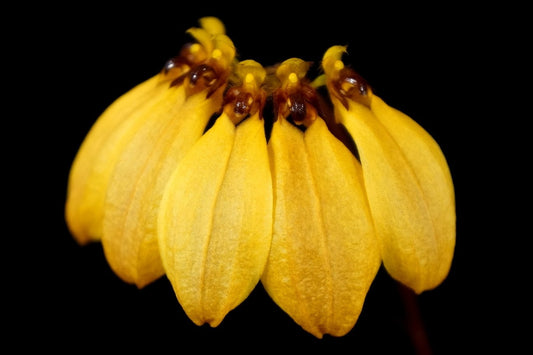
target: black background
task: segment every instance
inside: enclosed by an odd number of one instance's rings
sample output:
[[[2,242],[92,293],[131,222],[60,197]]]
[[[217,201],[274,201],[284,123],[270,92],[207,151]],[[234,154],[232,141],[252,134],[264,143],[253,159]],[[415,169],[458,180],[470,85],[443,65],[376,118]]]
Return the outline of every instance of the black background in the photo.
[[[408,331],[406,310],[398,286],[382,268],[369,291],[361,317],[351,332],[340,338],[326,336],[321,341],[301,329],[268,297],[261,285],[216,328],[195,326],[183,312],[166,277],[140,290],[119,280],[107,266],[100,243],[80,247],[71,237],[65,225],[63,213],[69,168],[78,148],[96,118],[114,99],[160,70],[167,59],[174,57],[189,38],[184,32],[203,16],[219,16],[237,48],[239,59],[254,59],[268,66],[293,56],[318,63],[327,47],[337,44],[348,45],[347,62],[369,82],[376,94],[420,123],[439,143],[449,163],[456,190],[457,208],[457,241],[455,257],[449,277],[437,288],[416,298],[427,337],[435,354],[465,353],[485,349],[514,348],[521,339],[515,317],[528,319],[525,307],[514,308],[525,291],[528,278],[515,276],[522,271],[515,250],[525,247],[513,237],[525,233],[513,231],[513,222],[508,219],[510,193],[500,178],[502,170],[515,168],[502,151],[507,117],[497,111],[509,87],[505,77],[514,64],[497,60],[509,57],[514,45],[502,31],[504,21],[515,27],[519,10],[502,13],[500,9],[470,8],[448,5],[417,6],[376,4],[369,6],[325,1],[314,5],[264,2],[206,4],[202,2],[184,4],[90,5],[43,6],[12,10],[19,20],[6,34],[9,47],[6,75],[15,79],[7,97],[15,112],[5,119],[4,148],[8,170],[5,196],[14,196],[4,223],[16,227],[5,233],[4,255],[7,299],[4,303],[8,336],[21,349],[33,347],[79,352],[83,350],[163,350],[170,352],[225,351],[245,352],[276,350],[319,351],[370,354],[416,354]]]

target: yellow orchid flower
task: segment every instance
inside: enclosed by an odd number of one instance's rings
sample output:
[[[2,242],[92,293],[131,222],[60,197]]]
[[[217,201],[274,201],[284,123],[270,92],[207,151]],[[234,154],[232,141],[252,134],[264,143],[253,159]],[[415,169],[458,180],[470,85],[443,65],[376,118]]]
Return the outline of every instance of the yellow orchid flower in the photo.
[[[185,47],[179,57],[169,61],[162,72],[122,96],[105,111],[92,128],[77,154],[70,175],[66,209],[66,219],[75,238],[82,244],[92,240],[102,240],[106,257],[113,270],[123,279],[141,287],[164,274],[160,259],[156,233],[157,208],[166,182],[173,168],[195,142],[200,138],[209,119],[220,107],[224,90],[235,51],[232,42],[222,33],[223,27],[218,19],[206,18],[200,21],[204,28],[195,28],[188,30],[199,42]]]
[[[166,273],[184,310],[196,324],[200,325],[206,322],[216,327],[229,311],[242,302],[258,283],[268,257],[272,232],[272,188],[265,133],[261,112],[264,102],[264,93],[260,87],[266,73],[258,63],[251,61],[242,61],[236,70],[241,82],[236,86],[232,86],[226,94],[223,112],[213,125],[188,153],[173,173],[166,188],[160,208],[158,225],[161,254]]]
[[[204,18],[200,20],[203,28],[192,28],[188,31],[200,42],[185,46],[179,56],[169,61],[163,71],[129,91],[110,105],[94,124],[80,148],[73,163],[69,178],[66,208],[66,219],[71,232],[80,244],[85,244],[91,241],[100,240],[102,236],[103,206],[106,192],[111,173],[123,149],[137,129],[152,117],[152,111],[162,103],[168,102],[173,107],[179,107],[185,99],[183,86],[168,87],[177,79],[183,80],[192,67],[201,64],[214,49],[210,35],[223,30],[218,20],[213,18]]]
[[[179,55],[166,63],[162,71],[120,97],[99,117],[82,144],[70,171],[65,216],[69,229],[80,245],[100,240],[109,265],[120,278],[140,288],[166,274],[185,313],[196,324],[218,326],[230,311],[244,301],[260,281],[272,299],[303,329],[317,337],[346,335],[358,320],[368,291],[382,262],[392,277],[418,293],[437,287],[449,273],[455,246],[455,201],[453,184],[444,155],[432,137],[408,116],[392,108],[372,92],[364,80],[340,60],[346,47],[332,46],[321,59],[324,73],[312,82],[306,77],[311,64],[295,57],[268,68],[252,60],[237,61],[234,44],[225,34],[224,24],[214,17],[200,18],[201,27],[187,30],[196,41],[183,47]],[[321,97],[316,87],[326,85],[330,101]],[[262,111],[272,106],[273,120]]]
[[[335,117],[349,132],[356,144],[361,160],[365,186],[381,250],[384,266],[393,277],[418,293],[436,287],[446,278],[452,261],[455,243],[455,212],[454,189],[447,163],[438,145],[428,133],[408,116],[390,107],[370,90],[367,84],[352,70],[346,67],[340,59],[345,50],[343,46],[333,46],[325,53],[322,64],[327,78],[327,85],[335,110]]]
[[[338,336],[346,334],[354,325],[359,315],[367,292],[381,262],[379,250],[362,181],[361,166],[350,151],[328,131],[326,124],[312,104],[315,92],[304,80],[307,64],[299,59],[289,59],[276,70],[282,85],[274,95],[274,101],[278,110],[268,146],[273,176],[274,200],[274,218],[272,244],[268,261],[262,280],[263,285],[275,302],[306,330],[319,338],[326,333]],[[306,127],[303,133],[289,119]]]

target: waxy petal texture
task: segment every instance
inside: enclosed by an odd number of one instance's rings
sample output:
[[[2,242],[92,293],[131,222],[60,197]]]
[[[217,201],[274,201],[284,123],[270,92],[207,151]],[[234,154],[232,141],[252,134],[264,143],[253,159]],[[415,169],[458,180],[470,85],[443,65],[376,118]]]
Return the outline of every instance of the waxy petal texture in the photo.
[[[203,92],[188,98],[182,105],[174,105],[172,101],[166,102],[167,106],[162,105],[151,113],[155,117],[138,130],[134,137],[123,152],[116,166],[108,188],[105,207],[103,245],[106,257],[112,269],[124,280],[142,287],[163,275],[164,271],[160,259],[157,238],[157,213],[166,183],[178,163],[201,136],[208,121],[221,104],[221,95],[213,95],[211,99],[206,99]]]
[[[100,240],[102,235],[102,226],[105,196],[110,177],[124,147],[129,141],[140,125],[148,119],[153,106],[163,99],[169,83],[162,74],[158,74],[137,86],[122,96],[106,109],[91,129],[80,148],[73,163],[69,178],[66,208],[66,218],[70,231],[80,244],[85,244],[91,241]]]
[[[161,72],[120,97],[100,116],[82,144],[70,172],[65,213],[67,224],[78,244],[101,241],[108,264],[121,279],[140,288],[166,274],[183,309],[195,324],[218,326],[228,313],[246,299],[260,280],[273,300],[303,329],[317,337],[346,335],[358,321],[367,293],[382,262],[392,277],[419,293],[441,284],[450,270],[455,244],[455,202],[453,182],[443,153],[431,136],[410,117],[392,108],[374,94],[364,79],[340,60],[347,47],[334,46],[327,50],[321,63],[324,73],[313,80],[307,74],[313,63],[294,57],[268,68],[253,60],[236,61],[236,50],[221,21],[214,17],[200,18],[201,27],[186,31],[196,40],[183,46],[179,54],[166,62]],[[319,87],[326,85],[331,101],[324,98]]]
[[[272,186],[263,123],[256,114],[246,119],[236,127],[224,112],[212,128],[200,139],[174,172],[166,189],[159,215],[159,237],[163,262],[168,277],[184,310],[195,323],[200,325],[206,322],[216,327],[229,311],[242,302],[257,284],[265,266],[270,246],[272,223]]]
[[[195,27],[189,31],[199,42],[184,46],[179,56],[168,61],[160,75],[166,79],[162,90],[158,87],[152,89],[153,99],[134,112],[131,118],[122,123],[128,130],[115,129],[121,139],[107,140],[113,155],[110,160],[102,156],[102,165],[105,169],[105,198],[101,210],[94,209],[101,219],[101,239],[106,258],[114,272],[125,281],[142,287],[163,275],[164,271],[160,258],[157,236],[157,215],[164,188],[171,173],[186,153],[202,135],[209,120],[221,107],[223,94],[229,74],[229,67],[236,51],[230,39],[219,31],[224,29],[213,17],[202,21],[210,26],[209,30]],[[93,184],[104,180],[90,177]]]
[[[346,127],[355,142],[361,159],[365,185],[377,235],[380,241],[384,265],[392,277],[419,293],[437,286],[445,279],[450,269],[455,247],[455,201],[453,184],[447,163],[439,146],[427,132],[408,116],[390,107],[371,91],[361,78],[346,70],[340,59],[346,47],[334,46],[325,53],[322,65],[328,78],[328,87],[335,109],[335,118]]]
[[[427,280],[417,287],[412,287],[418,292],[436,287],[445,279],[450,269],[454,253],[456,232],[455,195],[451,175],[445,158],[438,144],[424,129],[408,116],[389,106],[377,96],[373,95],[371,103],[371,109],[380,122],[399,146],[407,162],[415,175],[422,196],[431,219],[435,237],[433,244],[438,256],[429,271],[422,263],[421,268],[427,270],[424,276]]]
[[[365,195],[361,182],[361,173],[359,164],[349,150],[329,132],[323,120],[318,117],[304,133],[287,121],[279,120],[274,123],[269,145],[274,188],[274,221],[272,245],[267,265],[262,281],[267,291],[277,304],[307,331],[319,337],[327,333],[337,336],[345,335],[354,325],[359,315],[367,292],[380,264],[380,255]]]
[[[362,105],[350,102],[350,109],[346,110],[338,104],[339,117],[356,142],[362,161],[365,185],[378,236],[381,241],[382,254],[384,264],[390,275],[419,293],[435,287],[441,283],[448,273],[453,255],[455,240],[455,212],[450,178],[446,166],[442,164],[442,159],[433,159],[427,145],[427,135],[421,136],[411,133],[401,141],[416,148],[409,157],[393,137],[391,133],[369,109]],[[399,122],[398,134],[407,133],[401,131],[403,122]],[[430,147],[435,148],[431,142]]]

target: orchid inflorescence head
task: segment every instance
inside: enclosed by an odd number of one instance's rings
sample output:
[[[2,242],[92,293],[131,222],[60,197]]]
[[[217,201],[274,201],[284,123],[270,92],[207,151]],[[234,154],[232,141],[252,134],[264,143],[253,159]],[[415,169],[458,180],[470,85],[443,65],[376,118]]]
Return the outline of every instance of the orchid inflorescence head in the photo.
[[[122,280],[143,287],[166,274],[183,309],[195,324],[217,326],[261,281],[271,298],[305,330],[320,338],[325,334],[341,336],[350,331],[358,319],[369,288],[382,263],[391,277],[418,293],[435,288],[446,278],[451,266],[455,244],[455,200],[452,179],[442,151],[430,135],[411,118],[386,104],[360,75],[342,61],[346,46],[331,46],[320,61],[322,74],[312,79],[307,76],[312,63],[295,57],[265,68],[255,60],[236,60],[236,50],[221,21],[211,16],[200,20],[201,27],[188,30],[195,41],[184,46],[178,56],[164,64],[162,71],[129,91],[111,104],[97,120],[81,146],[70,171],[65,216],[72,235],[81,245],[100,240],[109,265]]]

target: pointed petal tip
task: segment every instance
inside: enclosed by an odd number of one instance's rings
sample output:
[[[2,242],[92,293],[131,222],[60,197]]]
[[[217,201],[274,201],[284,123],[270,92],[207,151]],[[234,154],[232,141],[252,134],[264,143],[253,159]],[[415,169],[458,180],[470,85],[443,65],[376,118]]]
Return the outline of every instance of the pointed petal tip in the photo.
[[[225,315],[219,318],[214,319],[207,321],[207,322],[211,328],[215,328],[219,326],[222,322],[225,317]]]
[[[437,287],[440,283],[436,285],[432,285],[432,286],[420,284],[414,285],[409,285],[401,283],[415,293],[417,295],[419,295],[426,291],[429,291]]]
[[[204,326],[208,326],[212,328],[215,328],[219,326],[225,318],[225,317],[230,310],[217,312],[216,314],[211,312],[207,312],[202,309],[192,309],[189,307],[185,307],[184,310],[188,318],[196,325],[200,327]]]
[[[224,34],[225,34],[225,27],[223,23],[219,18],[212,16],[206,16],[208,17],[203,17],[199,19],[199,22],[202,28],[203,28],[209,33],[213,35]]]
[[[333,72],[339,64],[335,64],[341,60],[343,54],[347,52],[347,46],[336,45],[329,48],[324,54],[322,61],[322,66],[327,75]]]
[[[430,291],[440,286],[447,278],[448,272],[443,275],[436,271],[429,271],[422,273],[416,273],[411,270],[399,270],[393,265],[388,265],[385,261],[385,268],[390,276],[396,281],[406,288],[412,291],[417,295],[419,295],[426,291]]]
[[[75,241],[81,246],[85,246],[93,242],[98,242],[101,240],[100,233],[93,231],[92,233],[89,229],[95,229],[96,227],[90,224],[87,219],[80,218],[75,209],[76,208],[71,205],[67,199],[67,204],[65,210],[65,223],[68,230]]]
[[[334,45],[327,49],[323,57],[323,59],[330,59],[328,58],[335,59],[340,59],[344,53],[347,53],[347,46],[339,45]]]
[[[303,330],[309,333],[318,339],[322,339],[326,336],[335,337],[342,337],[349,333],[353,329],[353,325],[346,327],[341,328],[337,327],[330,329],[320,326],[318,327],[314,325],[310,327],[300,324]]]

